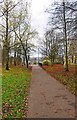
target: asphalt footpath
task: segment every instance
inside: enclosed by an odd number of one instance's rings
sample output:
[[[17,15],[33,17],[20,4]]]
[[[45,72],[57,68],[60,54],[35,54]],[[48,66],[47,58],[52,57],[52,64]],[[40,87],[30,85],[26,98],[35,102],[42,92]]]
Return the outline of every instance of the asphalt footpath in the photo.
[[[27,118],[70,118],[70,119],[71,120],[71,118],[74,118],[75,118],[76,114],[75,108],[75,104],[76,100],[74,95],[63,85],[58,81],[52,77],[44,70],[39,66],[37,65],[33,65],[32,70],[32,78],[31,82],[29,98],[28,105],[28,109]]]

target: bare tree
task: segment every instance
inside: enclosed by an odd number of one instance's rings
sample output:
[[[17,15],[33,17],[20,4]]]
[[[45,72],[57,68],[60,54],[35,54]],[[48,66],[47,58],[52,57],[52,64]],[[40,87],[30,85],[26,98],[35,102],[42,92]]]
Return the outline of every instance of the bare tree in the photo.
[[[61,32],[62,36],[61,40],[62,39],[63,40],[64,48],[64,54],[65,52],[64,57],[65,55],[64,60],[64,67],[65,71],[68,71],[68,46],[69,42],[68,41],[70,37],[70,33],[71,33],[70,29],[72,29],[72,28],[71,24],[72,20],[71,14],[69,9],[70,3],[68,2],[66,2],[63,0],[63,2],[59,3],[55,3],[53,8],[55,9],[52,9],[51,9],[46,12],[51,12],[49,13],[53,15],[50,16],[53,16],[49,19],[51,20],[48,22],[51,26],[51,28],[53,24],[53,29],[58,30]],[[52,10],[52,12],[50,11]]]
[[[22,53],[24,57],[24,62],[26,58],[26,64],[28,69],[29,54],[29,52],[33,49],[30,49],[34,46],[31,42],[31,39],[35,37],[36,34],[37,36],[37,32],[36,31],[31,29],[30,22],[30,17],[28,13],[28,7],[27,9],[28,5],[28,4],[26,1],[26,9],[24,6],[23,9],[21,5],[21,9],[19,14],[16,18],[16,16],[14,16],[14,21],[16,22],[13,23],[13,27],[15,35],[17,38],[19,42],[19,43],[21,46],[23,50],[23,53]]]
[[[5,59],[7,60],[5,61],[6,63],[6,70],[9,70],[9,54],[10,46],[9,48],[10,44],[10,35],[11,37],[10,33],[10,29],[11,27],[9,23],[10,23],[11,18],[10,17],[12,10],[16,7],[18,3],[17,4],[13,4],[13,2],[9,0],[5,0],[4,2],[3,0],[3,6],[1,6],[2,10],[1,8],[2,15],[0,17],[4,17],[2,18],[6,21],[4,21],[4,26],[2,23],[2,25],[4,28],[4,46],[3,44],[4,48],[4,51],[6,55]]]

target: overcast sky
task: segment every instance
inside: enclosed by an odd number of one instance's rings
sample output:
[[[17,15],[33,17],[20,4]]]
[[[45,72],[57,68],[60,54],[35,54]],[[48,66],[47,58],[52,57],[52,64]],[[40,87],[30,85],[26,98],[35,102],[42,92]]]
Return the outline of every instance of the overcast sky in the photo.
[[[31,21],[32,27],[36,29],[39,33],[39,36],[42,37],[43,37],[43,35],[45,31],[45,29],[47,29],[48,15],[48,13],[44,12],[52,3],[58,1],[56,2],[61,2],[64,0],[32,0],[31,9]],[[37,46],[37,40],[33,41],[36,43]],[[70,0],[68,1],[72,1],[74,0]],[[69,0],[65,0],[67,1]],[[36,53],[35,54],[36,56]]]
[[[32,0],[31,9],[31,23],[33,28],[37,30],[36,31],[40,32],[39,33],[39,37],[43,37],[44,31],[45,31],[48,19],[48,15],[49,14],[45,13],[45,11],[51,3],[51,1],[53,2],[55,0],[36,0]],[[34,42],[37,46],[38,45],[38,41],[37,43],[38,39],[36,40],[35,38]],[[38,52],[34,53],[34,56],[38,56],[37,53]]]
[[[48,14],[44,12],[46,9],[46,7],[47,9],[50,4],[51,4],[51,0],[32,0],[31,8],[32,20],[32,25],[35,29],[36,27],[36,31],[37,29],[40,35],[41,36],[44,32],[44,30],[46,27],[48,16]],[[53,1],[54,0],[52,0],[52,1]]]
[[[42,34],[43,36],[44,30],[46,27],[48,20],[48,13],[44,12],[54,1],[57,2],[55,1],[59,2],[62,2],[63,0],[32,0],[31,8],[31,12],[32,16],[31,15],[32,21],[32,26],[37,29],[41,36]],[[75,0],[69,0],[70,1],[77,1]],[[67,0],[65,0],[65,1],[69,1]]]
[[[56,2],[61,1],[63,0],[30,0],[32,1],[31,6],[31,23],[32,27],[38,31],[39,32],[39,36],[42,37],[43,37],[44,32],[47,27],[48,17],[48,13],[44,12],[49,6],[50,5],[55,1],[58,1]],[[37,39],[36,42],[37,44]],[[17,1],[19,0],[15,0]]]

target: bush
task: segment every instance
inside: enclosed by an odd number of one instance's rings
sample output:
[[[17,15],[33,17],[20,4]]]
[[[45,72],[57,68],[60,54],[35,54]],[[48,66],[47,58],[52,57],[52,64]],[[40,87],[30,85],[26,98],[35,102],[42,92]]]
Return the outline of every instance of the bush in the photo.
[[[46,66],[50,65],[51,65],[51,64],[50,60],[44,60],[43,63],[43,65],[48,65]]]
[[[44,57],[43,60],[44,61],[45,60],[49,60],[49,58],[48,57]]]
[[[37,64],[36,60],[34,63],[33,61],[33,64]]]
[[[62,64],[62,62],[61,61],[58,61],[54,62],[54,64]]]

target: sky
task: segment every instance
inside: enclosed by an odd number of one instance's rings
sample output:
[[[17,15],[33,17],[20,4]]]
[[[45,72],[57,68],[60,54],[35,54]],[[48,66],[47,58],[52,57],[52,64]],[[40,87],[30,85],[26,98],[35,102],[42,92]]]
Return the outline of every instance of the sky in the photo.
[[[32,27],[36,29],[39,33],[41,37],[43,35],[45,28],[46,30],[48,19],[48,13],[44,12],[52,3],[57,1],[58,2],[62,2],[63,0],[32,0],[31,9],[31,15],[32,13],[31,18],[32,22],[31,20],[32,26]],[[70,1],[75,1],[73,0],[69,0]],[[65,1],[69,1],[67,0],[65,0]]]
[[[45,12],[45,11],[54,1],[58,1],[56,2],[61,1],[63,0],[30,0],[32,1],[31,6],[31,24],[34,29],[37,29],[35,30],[39,33],[39,37],[42,38],[43,38],[44,33],[47,28],[48,17],[48,13]],[[38,45],[38,41],[37,43],[38,39],[36,40],[35,38],[34,42],[37,46]],[[19,0],[15,0],[13,1],[17,1]],[[35,54],[36,56],[36,53]]]
[[[48,8],[48,6],[55,0],[30,0],[32,1],[31,4],[31,24],[34,29],[36,29],[37,32],[39,32],[39,36],[42,37],[43,37],[44,32],[46,28],[48,18],[48,14],[43,11],[47,10],[45,9]],[[37,44],[37,40],[35,40],[36,46]],[[20,0],[14,0],[16,2]]]
[[[31,9],[31,24],[34,29],[37,29],[35,30],[39,33],[39,37],[42,38],[43,38],[44,33],[47,26],[48,19],[48,15],[45,11],[54,0],[32,0]],[[38,47],[38,39],[35,39],[34,42]],[[38,56],[37,52],[38,54],[38,48],[36,52],[37,53],[32,54],[35,56]]]
[[[47,7],[48,9],[49,4],[50,6],[51,0],[32,0],[31,9],[31,14],[32,14],[31,18],[32,22],[31,20],[32,26],[33,27],[39,32],[40,36],[42,36],[44,32],[44,30],[46,27],[48,16],[48,15],[45,11]],[[52,0],[52,1],[53,1],[54,0]]]
[[[47,25],[49,14],[44,11],[54,2],[62,2],[63,0],[32,0],[31,9],[31,24],[34,29],[37,29],[35,30],[39,32],[39,37],[42,38],[43,38],[44,33],[47,28]],[[34,42],[38,47],[38,39],[36,40],[35,38]],[[37,52],[38,54],[38,49],[36,53],[34,53],[34,56],[38,56]],[[70,0],[68,1],[72,1],[74,0]],[[67,1],[69,0],[64,0],[66,1]]]

